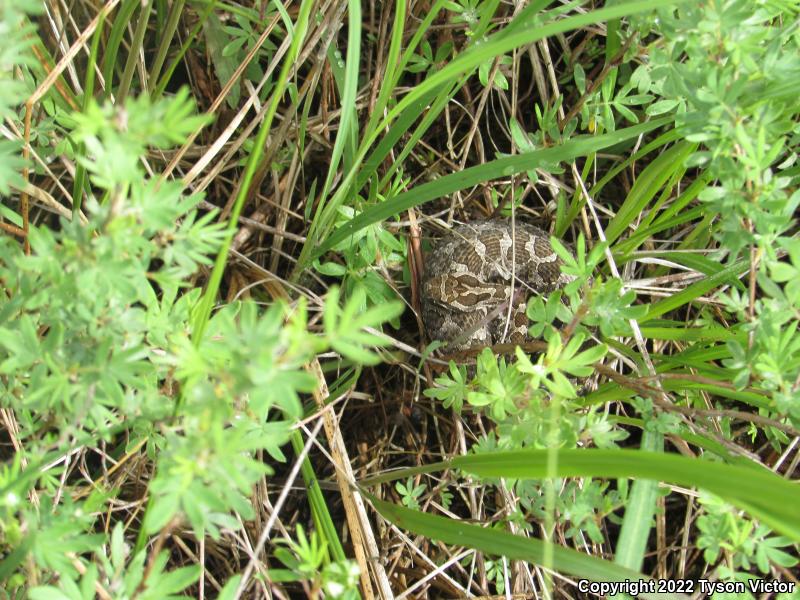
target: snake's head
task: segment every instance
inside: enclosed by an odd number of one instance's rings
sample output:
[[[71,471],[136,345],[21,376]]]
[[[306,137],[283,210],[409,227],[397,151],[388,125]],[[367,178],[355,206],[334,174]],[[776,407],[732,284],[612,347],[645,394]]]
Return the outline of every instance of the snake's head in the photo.
[[[494,306],[506,300],[507,289],[504,284],[483,282],[473,275],[465,273],[456,275],[450,273],[428,278],[423,283],[423,297],[450,310],[457,310],[465,312],[473,311],[480,308]]]

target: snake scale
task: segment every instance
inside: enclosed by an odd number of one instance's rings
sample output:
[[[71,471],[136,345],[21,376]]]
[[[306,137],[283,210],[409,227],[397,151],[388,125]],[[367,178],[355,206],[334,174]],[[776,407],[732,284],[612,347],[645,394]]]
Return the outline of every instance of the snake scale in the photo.
[[[443,341],[460,350],[506,342],[521,343],[527,339],[528,320],[525,311],[528,298],[533,294],[546,294],[563,287],[575,278],[560,271],[562,263],[552,248],[548,233],[532,225],[517,221],[513,225],[509,219],[496,218],[457,227],[436,241],[425,259],[425,272],[422,279],[421,294],[422,318],[430,338]],[[512,306],[509,319],[508,301],[512,299],[512,270],[514,279]]]

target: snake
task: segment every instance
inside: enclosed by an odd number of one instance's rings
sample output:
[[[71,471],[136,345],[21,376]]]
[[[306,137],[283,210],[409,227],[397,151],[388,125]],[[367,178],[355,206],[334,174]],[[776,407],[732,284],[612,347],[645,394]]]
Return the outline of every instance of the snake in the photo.
[[[534,294],[545,295],[562,288],[575,278],[562,271],[563,262],[552,248],[549,233],[533,225],[504,218],[494,218],[457,226],[435,241],[424,257],[425,268],[421,280],[421,316],[429,338],[444,342],[454,349],[463,350],[508,342],[518,344],[528,340],[527,300]]]

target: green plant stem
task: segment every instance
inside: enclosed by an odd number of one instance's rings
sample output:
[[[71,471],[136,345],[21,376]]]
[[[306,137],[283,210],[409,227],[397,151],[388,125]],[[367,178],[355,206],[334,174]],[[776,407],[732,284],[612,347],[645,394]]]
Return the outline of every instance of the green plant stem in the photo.
[[[140,13],[130,50],[117,93],[117,102],[123,103],[129,91],[133,76],[134,70],[138,61],[139,55],[143,42],[153,3],[152,0],[147,0]],[[146,84],[143,80],[142,85]]]
[[[156,85],[159,76],[171,42],[175,33],[181,15],[185,4],[185,0],[175,0],[172,5],[169,14],[166,25],[162,34],[157,52],[152,64],[148,79],[151,86]],[[201,18],[200,23],[205,22],[205,18]],[[154,89],[153,98],[157,97]],[[213,3],[209,6],[213,7]]]
[[[658,494],[658,481],[646,479],[638,479],[633,482],[619,538],[617,542],[614,562],[619,565],[636,570],[640,570],[642,565],[653,518],[655,514]],[[663,452],[663,434],[655,432],[645,427],[642,435],[641,452]]]
[[[226,238],[217,257],[213,270],[204,294],[199,304],[193,323],[192,340],[196,347],[200,344],[212,310],[222,278],[233,238],[238,226],[238,220],[254,176],[260,165],[267,137],[279,104],[285,91],[290,71],[294,68],[301,44],[307,31],[309,14],[314,3],[310,0],[304,0],[301,6],[290,47],[281,69],[270,104],[255,140],[252,151],[248,159],[233,207],[226,232]]]
[[[88,58],[86,77],[84,85],[84,94],[82,108],[85,112],[94,96],[95,75],[100,41],[107,12],[104,10],[98,14],[98,23],[93,36],[89,59]],[[77,219],[81,211],[84,189],[90,193],[90,188],[86,185],[86,168],[79,160],[77,164],[72,196],[72,216],[73,220]],[[84,144],[79,144],[78,155],[83,156],[85,152]]]

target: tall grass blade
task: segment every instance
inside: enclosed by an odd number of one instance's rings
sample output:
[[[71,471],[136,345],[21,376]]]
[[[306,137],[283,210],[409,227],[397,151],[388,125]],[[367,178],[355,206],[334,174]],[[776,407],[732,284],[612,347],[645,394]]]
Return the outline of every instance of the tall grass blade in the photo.
[[[389,200],[366,210],[347,223],[336,230],[312,252],[312,258],[316,258],[337,244],[361,229],[425,202],[492,179],[503,177],[537,168],[544,162],[568,161],[589,154],[650,131],[666,123],[667,119],[659,119],[599,136],[577,136],[562,145],[505,157],[455,173],[450,174],[439,179],[416,187]]]
[[[625,568],[605,560],[534,538],[529,538],[496,529],[473,525],[454,519],[428,514],[381,500],[374,496],[366,494],[383,517],[403,529],[441,542],[466,546],[494,556],[502,556],[514,560],[521,560],[535,564],[542,565],[548,548],[552,559],[552,568],[556,571],[592,581],[609,582],[635,581],[649,578],[636,571]],[[639,594],[643,598],[686,598],[682,595]]]

